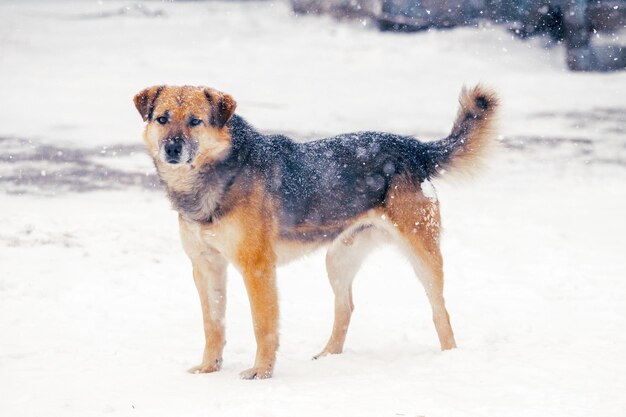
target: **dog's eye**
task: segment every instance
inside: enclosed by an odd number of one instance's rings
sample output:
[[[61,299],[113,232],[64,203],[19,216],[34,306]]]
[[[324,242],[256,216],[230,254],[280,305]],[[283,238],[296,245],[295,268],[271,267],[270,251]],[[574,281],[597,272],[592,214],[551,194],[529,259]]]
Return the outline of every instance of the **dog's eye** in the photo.
[[[200,125],[202,123],[202,119],[198,119],[194,118],[190,120],[189,124],[193,127]]]
[[[162,125],[166,124],[168,122],[168,118],[164,116],[161,116],[156,119],[157,122]]]

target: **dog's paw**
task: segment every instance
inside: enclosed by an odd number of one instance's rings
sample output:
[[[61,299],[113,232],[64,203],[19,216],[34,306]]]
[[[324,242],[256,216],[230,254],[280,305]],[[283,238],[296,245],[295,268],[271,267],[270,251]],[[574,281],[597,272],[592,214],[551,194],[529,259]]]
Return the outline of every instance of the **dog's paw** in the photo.
[[[241,379],[249,380],[256,379],[267,379],[272,377],[272,373],[273,371],[271,367],[254,367],[241,372],[239,375]]]
[[[220,370],[222,363],[222,359],[220,358],[215,360],[195,366],[186,371],[193,374],[210,373],[215,372]]]
[[[324,349],[323,351],[318,354],[313,356],[312,359],[313,360],[317,360],[326,356],[331,355],[341,354],[342,352],[342,350],[332,349]]]
[[[312,360],[317,360],[326,356],[330,354],[330,353],[326,351],[323,351],[317,354],[312,357]]]

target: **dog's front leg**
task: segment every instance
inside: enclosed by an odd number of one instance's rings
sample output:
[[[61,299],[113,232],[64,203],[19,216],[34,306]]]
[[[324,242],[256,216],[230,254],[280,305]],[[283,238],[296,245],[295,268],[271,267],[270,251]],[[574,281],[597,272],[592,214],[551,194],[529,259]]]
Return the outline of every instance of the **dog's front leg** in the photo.
[[[194,280],[200,299],[202,311],[205,337],[205,347],[201,364],[190,369],[189,372],[196,373],[208,373],[218,371],[222,363],[222,355],[225,342],[224,320],[226,303],[226,260],[217,251],[208,251],[197,257],[192,257],[193,273]]]
[[[265,247],[254,245],[258,248],[244,247],[240,252],[239,261],[250,303],[255,335],[257,346],[256,359],[253,367],[240,373],[241,379],[263,379],[272,377],[278,346],[278,317],[279,313],[275,271],[275,260],[272,251]]]

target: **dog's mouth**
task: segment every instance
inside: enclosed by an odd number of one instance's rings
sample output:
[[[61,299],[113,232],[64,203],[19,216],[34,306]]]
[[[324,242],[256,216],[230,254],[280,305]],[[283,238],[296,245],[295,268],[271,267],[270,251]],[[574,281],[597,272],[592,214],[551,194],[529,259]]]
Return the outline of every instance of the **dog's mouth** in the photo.
[[[190,164],[193,159],[196,146],[190,141],[185,138],[179,137],[166,139],[161,143],[159,155],[161,160],[166,163],[173,165],[186,164]]]

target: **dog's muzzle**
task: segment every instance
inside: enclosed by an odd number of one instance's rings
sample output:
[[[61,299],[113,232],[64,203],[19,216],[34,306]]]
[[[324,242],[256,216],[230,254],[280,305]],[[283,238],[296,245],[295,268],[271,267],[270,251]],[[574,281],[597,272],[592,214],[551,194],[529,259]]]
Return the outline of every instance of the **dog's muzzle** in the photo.
[[[181,137],[175,137],[164,140],[161,147],[161,159],[165,162],[171,164],[188,163],[191,159],[191,147],[188,141]]]

